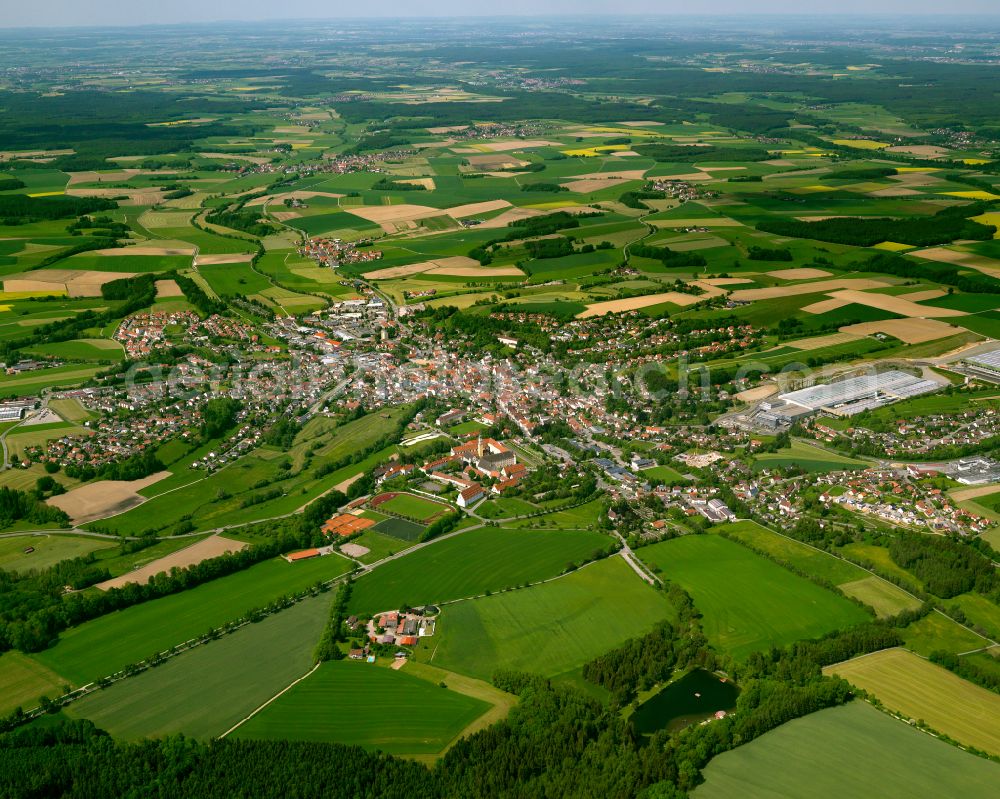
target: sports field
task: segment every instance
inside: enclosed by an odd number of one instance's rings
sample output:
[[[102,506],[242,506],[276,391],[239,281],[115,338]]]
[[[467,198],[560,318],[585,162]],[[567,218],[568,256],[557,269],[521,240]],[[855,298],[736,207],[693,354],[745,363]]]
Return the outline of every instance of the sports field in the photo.
[[[411,519],[418,522],[426,522],[436,517],[448,512],[448,507],[412,494],[400,493],[391,499],[378,505],[379,511],[384,511]]]
[[[554,576],[562,572],[566,566],[608,546],[611,541],[603,534],[588,532],[509,530],[481,527],[427,547],[380,567],[375,571],[361,577],[355,582],[350,605],[352,612],[375,612],[400,606],[442,602],[472,596]]]
[[[261,607],[284,595],[305,589],[321,580],[330,580],[350,570],[350,561],[339,556],[332,555],[292,564],[277,558],[188,590],[109,614],[64,632],[57,645],[35,655],[38,660],[76,685],[81,685],[118,671],[126,665],[141,661],[154,654],[189,640],[242,615],[251,609]]]
[[[591,659],[630,638],[645,635],[658,621],[671,617],[672,609],[663,595],[638,578],[621,557],[612,557],[587,566],[579,571],[542,585],[447,606],[443,609],[429,662],[433,665],[486,680],[500,667],[556,677],[570,673]]]
[[[703,628],[711,643],[737,658],[771,646],[783,646],[798,640],[812,638],[868,620],[870,616],[851,602],[777,565],[734,542],[713,535],[691,535],[639,549],[638,556],[671,580],[675,580],[692,595],[696,606],[704,615]]]
[[[859,700],[845,706],[827,709],[790,722],[741,747],[714,758],[704,771],[705,782],[691,793],[692,799],[789,799],[794,796],[821,799],[872,796],[912,799],[940,799],[945,796],[984,799],[995,796],[1000,776],[1000,765],[967,753],[916,730]]]
[[[436,684],[408,674],[405,666],[401,671],[357,661],[342,660],[324,663],[319,669],[234,732],[234,736],[243,738],[332,742],[356,745],[369,749],[378,749],[394,754],[437,754],[469,724],[492,707],[489,703],[440,687]]]
[[[113,735],[130,739],[179,733],[204,738],[220,735],[313,667],[312,652],[327,620],[332,592],[304,601],[290,608],[170,660],[157,667],[103,689],[67,707],[66,714],[76,718],[87,718]]]
[[[837,675],[875,696],[887,707],[915,719],[921,719],[934,730],[946,734],[960,743],[978,748],[995,755],[1000,755],[1000,695],[975,685],[903,649],[896,648],[879,652],[825,668],[824,673]]]

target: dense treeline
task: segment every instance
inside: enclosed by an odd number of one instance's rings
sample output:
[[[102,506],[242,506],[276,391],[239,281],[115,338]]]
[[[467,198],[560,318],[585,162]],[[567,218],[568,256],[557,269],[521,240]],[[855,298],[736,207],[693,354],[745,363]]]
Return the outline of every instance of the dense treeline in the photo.
[[[508,224],[509,232],[504,236],[484,243],[470,251],[469,257],[476,258],[481,264],[486,265],[492,262],[493,256],[492,250],[495,246],[504,242],[551,235],[563,230],[574,229],[580,226],[579,218],[586,215],[572,215],[563,211],[558,211],[547,215],[516,220]],[[592,215],[599,216],[600,212]]]
[[[664,622],[646,636],[630,640],[620,647],[604,654],[584,665],[583,674],[584,678],[610,691],[619,707],[633,700],[638,691],[648,690],[658,683],[666,681],[676,670],[684,670],[694,665],[711,666],[704,650],[705,640],[700,633],[689,635],[683,633],[671,624]]]
[[[831,218],[810,222],[802,221],[792,218],[777,218],[765,220],[756,225],[758,230],[786,237],[808,239],[858,246],[869,247],[885,241],[889,241],[918,246],[930,246],[950,243],[958,239],[991,240],[997,229],[992,225],[985,225],[958,214],[951,209],[945,209],[932,216],[902,219],[849,217]],[[971,215],[978,213],[979,208],[970,208]]]
[[[786,248],[766,248],[755,245],[751,245],[748,249],[747,257],[751,260],[761,261],[782,262],[788,262],[793,260],[792,252]]]
[[[173,278],[187,300],[201,313],[206,316],[217,314],[223,314],[226,310],[226,303],[209,296],[192,278],[174,273]]]
[[[344,625],[347,618],[349,602],[353,586],[352,580],[348,579],[340,585],[338,592],[331,606],[328,622],[320,639],[314,651],[314,659],[318,662],[343,659],[344,654],[337,644],[346,641]]]
[[[961,272],[958,267],[950,264],[931,262],[918,262],[893,253],[879,253],[863,264],[864,271],[880,272],[908,278],[920,278],[951,286],[968,293],[1000,293],[1000,280],[994,277],[974,272],[968,273]]]
[[[94,479],[128,481],[141,479],[164,470],[165,466],[159,459],[154,450],[147,450],[143,452],[134,454],[123,460],[106,463],[96,467],[87,465],[67,464],[64,469],[66,476],[84,481],[89,481]]]
[[[928,591],[942,598],[950,598],[972,590],[988,595],[997,585],[995,568],[990,560],[971,546],[947,537],[902,533],[892,539],[889,545],[889,555],[897,565],[910,572],[925,585]]]
[[[267,236],[279,231],[274,225],[266,221],[259,212],[244,209],[230,210],[221,208],[207,214],[204,218],[206,222],[246,233],[258,237]]]
[[[421,321],[430,329],[443,332],[451,341],[462,341],[467,350],[481,354],[486,351],[499,352],[505,347],[496,338],[501,335],[512,335],[520,341],[544,351],[549,351],[552,345],[549,335],[538,325],[532,322],[519,322],[497,319],[491,316],[463,313],[453,306],[438,306],[418,314]]]
[[[8,177],[0,177],[0,191],[10,191],[25,188],[26,184],[22,181],[20,179]]]
[[[945,668],[961,677],[989,690],[1000,693],[1000,672],[993,669],[983,667],[967,657],[963,657],[944,650],[938,650],[931,653],[929,657],[930,661]]]
[[[20,225],[43,220],[57,220],[117,208],[117,203],[109,199],[66,196],[31,197],[27,195],[0,195],[0,218],[5,226]]]
[[[228,431],[235,423],[237,415],[242,408],[242,404],[238,400],[228,397],[220,397],[207,400],[202,409],[202,417],[201,434],[204,441],[219,437]]]
[[[68,516],[62,510],[39,501],[34,494],[4,486],[0,490],[0,527],[7,528],[17,521],[26,521],[36,524],[60,524],[68,522]]]
[[[630,245],[629,256],[641,257],[660,261],[666,268],[704,267],[707,263],[704,257],[696,252],[677,252],[666,246],[660,247],[638,243]]]
[[[767,149],[756,147],[725,147],[664,144],[635,145],[632,149],[644,156],[652,158],[659,162],[685,163],[715,161],[730,161],[753,162],[767,160],[772,156]]]
[[[891,176],[898,174],[898,170],[893,167],[872,167],[868,168],[856,168],[843,170],[820,176],[820,181],[846,180],[859,181],[876,180]]]

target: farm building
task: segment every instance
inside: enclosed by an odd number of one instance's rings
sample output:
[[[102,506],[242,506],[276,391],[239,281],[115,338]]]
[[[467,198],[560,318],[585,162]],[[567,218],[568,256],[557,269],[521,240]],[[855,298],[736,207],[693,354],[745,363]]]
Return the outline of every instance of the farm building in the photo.
[[[288,553],[282,556],[287,562],[292,563],[313,558],[318,557],[322,554],[320,550],[316,548],[312,548],[295,552]]]

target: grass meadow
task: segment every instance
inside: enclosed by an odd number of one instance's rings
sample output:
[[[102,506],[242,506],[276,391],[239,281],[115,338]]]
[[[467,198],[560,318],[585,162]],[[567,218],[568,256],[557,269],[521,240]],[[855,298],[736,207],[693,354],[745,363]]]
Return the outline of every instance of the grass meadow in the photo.
[[[673,610],[663,595],[638,578],[620,557],[612,557],[587,566],[578,571],[542,585],[451,605],[442,610],[430,664],[488,681],[496,669],[507,668],[535,673],[550,677],[568,676],[589,660],[629,639],[649,632],[658,621],[672,617]]]
[[[569,563],[580,560],[607,546],[610,540],[602,534],[590,532],[552,532],[537,530],[506,530],[495,528],[479,528],[429,546],[383,566],[355,581],[350,604],[352,612],[375,612],[407,604],[417,605],[450,601],[552,577],[562,572]]]
[[[179,733],[199,738],[218,737],[313,666],[312,653],[327,620],[332,592],[307,600],[257,623],[171,659],[157,667],[103,689],[69,706],[65,713],[75,718],[87,718],[113,735],[128,740]]]
[[[278,558],[182,592],[127,608],[90,621],[62,633],[56,645],[36,655],[36,659],[75,685],[85,684],[206,632],[280,597],[306,588],[322,580],[332,579],[349,571],[350,561],[337,555],[290,564]]]
[[[294,740],[343,743],[400,755],[438,754],[468,725],[492,707],[487,702],[446,689],[407,673],[405,668],[397,670],[361,662],[342,660],[324,663],[320,668],[234,732],[235,737],[251,739]]]
[[[863,610],[842,597],[790,572],[734,542],[712,535],[691,535],[639,549],[638,556],[668,579],[675,581],[692,595],[695,605],[703,614],[703,630],[713,645],[736,658],[773,646],[783,646],[798,640],[818,637],[828,632],[865,621],[870,618]]]

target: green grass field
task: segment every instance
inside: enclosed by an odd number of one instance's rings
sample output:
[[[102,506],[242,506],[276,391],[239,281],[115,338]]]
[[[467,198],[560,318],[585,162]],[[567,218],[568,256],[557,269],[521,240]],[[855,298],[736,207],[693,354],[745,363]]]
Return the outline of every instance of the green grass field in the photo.
[[[790,448],[773,453],[767,453],[756,456],[754,460],[756,467],[774,469],[789,466],[796,466],[808,472],[824,472],[862,468],[868,465],[862,461],[854,459],[802,442],[794,441]]]
[[[427,522],[435,517],[448,512],[448,507],[415,495],[403,493],[383,503],[378,505],[378,510],[402,516],[417,522]]]
[[[39,698],[44,694],[51,699],[63,694],[62,688],[64,681],[56,674],[28,656],[17,652],[11,651],[0,655],[0,685],[4,686],[0,694],[0,716],[6,716],[18,707],[27,710],[37,707]]]
[[[65,713],[75,718],[87,718],[117,737],[130,739],[179,733],[201,738],[219,736],[312,667],[312,652],[326,622],[332,592],[302,602],[290,608],[170,660],[155,668],[101,690],[68,707]]]
[[[315,672],[233,733],[238,738],[335,742],[381,750],[393,754],[437,754],[469,724],[492,707],[489,703],[447,689],[399,670],[361,662],[344,660],[325,663]]]
[[[587,566],[572,574],[542,585],[448,606],[443,609],[429,661],[433,665],[486,680],[499,668],[508,668],[555,677],[572,673],[589,660],[630,638],[643,635],[659,621],[671,617],[673,611],[664,596],[639,579],[621,558],[613,557]]]
[[[703,628],[711,643],[725,652],[739,658],[772,645],[783,646],[798,640],[812,638],[870,619],[865,612],[845,599],[790,572],[734,542],[712,535],[691,535],[639,549],[640,558],[668,578],[677,582],[692,595],[696,606],[704,615]]]
[[[939,799],[944,796],[984,799],[994,796],[1000,776],[1000,765],[961,751],[922,733],[858,700],[845,706],[827,709],[792,721],[743,746],[714,758],[704,771],[705,782],[693,791],[691,799],[784,799],[807,796],[813,799],[836,799],[874,795],[903,799]]]
[[[109,614],[64,632],[56,646],[37,654],[38,660],[76,685],[81,685],[117,671],[125,666],[184,642],[278,598],[347,572],[351,562],[341,557],[324,557],[292,564],[278,558],[182,592]]]
[[[24,571],[30,569],[45,569],[62,560],[81,556],[91,552],[114,547],[114,542],[97,538],[88,538],[80,536],[40,535],[20,536],[0,539],[0,569],[12,571]],[[24,550],[29,547],[35,550],[27,555]]]
[[[895,585],[870,574],[854,564],[781,535],[751,521],[741,521],[719,528],[724,532],[755,549],[763,551],[783,563],[806,572],[835,585],[848,596],[858,599],[873,608],[878,616],[893,616],[903,610],[918,608],[921,602]]]
[[[351,600],[351,612],[376,612],[405,604],[418,605],[459,599],[558,575],[570,562],[578,561],[609,545],[609,539],[601,534],[589,532],[556,532],[479,528],[431,545],[383,566],[355,582]]]
[[[963,744],[974,746],[995,755],[1000,754],[1000,695],[975,685],[903,649],[889,649],[825,668],[824,673],[832,673],[873,694],[887,707],[914,719],[921,719],[936,731],[946,734]]]
[[[591,530],[596,529],[598,520],[604,511],[604,501],[599,499],[564,511],[558,511],[533,518],[521,519],[510,522],[509,527],[533,528],[541,527],[568,530]]]
[[[905,644],[908,648],[924,656],[929,656],[933,651],[942,650],[957,654],[986,647],[990,644],[987,640],[940,613],[932,613],[911,624],[902,631]]]

